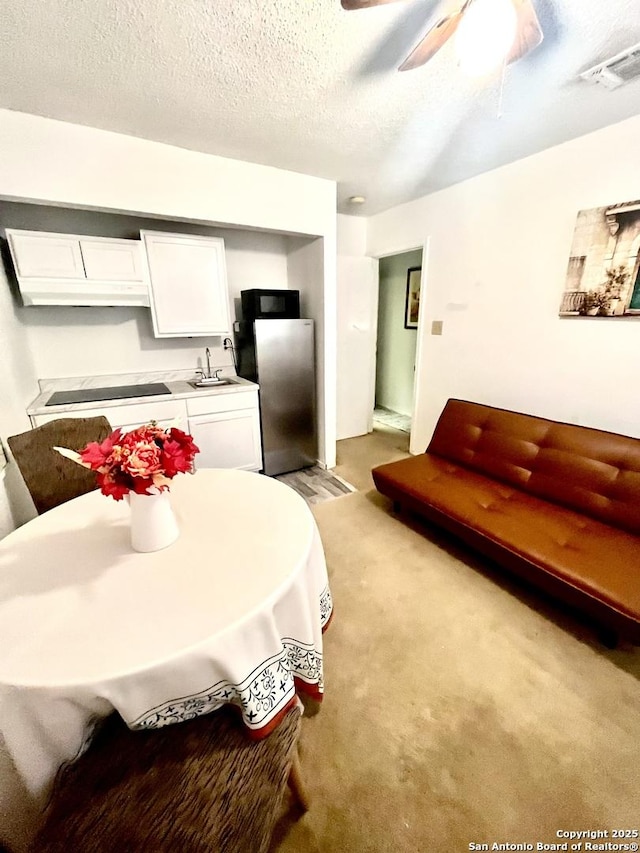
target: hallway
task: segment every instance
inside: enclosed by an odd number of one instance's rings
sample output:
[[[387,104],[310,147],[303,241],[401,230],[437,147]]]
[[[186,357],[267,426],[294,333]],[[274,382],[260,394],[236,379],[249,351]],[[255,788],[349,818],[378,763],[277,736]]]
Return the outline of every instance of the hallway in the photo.
[[[382,426],[391,427],[407,433],[411,432],[411,417],[389,409],[377,405],[373,414],[374,429],[378,426]]]

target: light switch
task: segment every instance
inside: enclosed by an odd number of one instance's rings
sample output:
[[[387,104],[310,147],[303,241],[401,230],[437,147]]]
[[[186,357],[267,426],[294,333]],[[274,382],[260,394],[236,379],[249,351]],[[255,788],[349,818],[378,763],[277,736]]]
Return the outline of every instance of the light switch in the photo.
[[[442,335],[443,331],[443,320],[433,320],[431,326],[431,335]]]

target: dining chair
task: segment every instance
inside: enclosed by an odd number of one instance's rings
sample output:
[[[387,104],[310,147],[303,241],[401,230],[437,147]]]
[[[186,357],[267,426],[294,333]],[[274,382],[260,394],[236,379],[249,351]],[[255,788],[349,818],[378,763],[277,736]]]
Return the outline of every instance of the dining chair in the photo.
[[[103,441],[112,431],[107,417],[98,416],[83,418],[59,418],[25,432],[6,438],[9,448],[32,498],[39,515],[56,506],[96,488],[96,474],[55,451],[54,447],[59,446],[78,451],[91,441]]]
[[[117,713],[112,714],[98,729],[87,750],[59,773],[40,829],[32,845],[31,853],[67,853],[72,849],[88,853],[150,853],[212,853],[267,853],[281,812],[288,781],[299,813],[307,810],[309,801],[301,782],[297,745],[302,718],[298,706],[289,709],[275,730],[259,741],[249,738],[237,710],[230,705],[205,715],[158,729],[130,731]]]

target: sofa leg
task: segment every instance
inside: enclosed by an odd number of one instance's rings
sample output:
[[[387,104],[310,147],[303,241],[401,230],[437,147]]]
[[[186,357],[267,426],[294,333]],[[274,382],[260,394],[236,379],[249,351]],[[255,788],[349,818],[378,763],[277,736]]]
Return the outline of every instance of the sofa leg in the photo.
[[[601,627],[598,633],[600,641],[605,647],[613,650],[617,648],[619,643],[619,635],[615,630],[607,627]]]

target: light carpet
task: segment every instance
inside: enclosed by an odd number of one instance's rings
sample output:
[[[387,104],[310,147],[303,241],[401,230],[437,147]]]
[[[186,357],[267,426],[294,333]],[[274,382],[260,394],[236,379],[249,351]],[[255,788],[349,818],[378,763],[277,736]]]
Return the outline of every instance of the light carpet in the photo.
[[[373,432],[365,435],[343,440],[337,442],[337,464],[332,471],[354,486],[360,491],[368,491],[375,487],[371,475],[371,467],[403,458],[409,455],[409,434],[384,425],[375,425]]]
[[[557,830],[638,828],[640,793],[640,649],[607,650],[598,644],[594,629],[472,557],[438,532],[393,516],[386,500],[373,491],[348,495],[313,508],[326,551],[335,606],[334,618],[325,636],[326,697],[318,714],[303,719],[302,765],[312,798],[311,811],[296,821],[291,813],[280,824],[272,846],[279,853],[417,853],[463,853],[474,843],[558,843]]]

